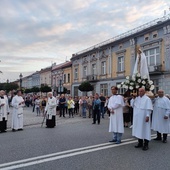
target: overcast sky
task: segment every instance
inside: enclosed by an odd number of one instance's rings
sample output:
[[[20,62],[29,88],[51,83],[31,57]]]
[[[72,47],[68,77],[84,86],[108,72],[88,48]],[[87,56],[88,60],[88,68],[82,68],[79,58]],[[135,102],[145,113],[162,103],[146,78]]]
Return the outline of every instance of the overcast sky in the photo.
[[[13,81],[19,78],[19,73],[22,72],[25,77],[28,73],[36,71],[49,66],[55,62],[58,64],[66,60],[71,58],[72,54],[125,32],[153,20],[163,16],[165,10],[169,13],[170,0],[85,0],[87,1],[81,0],[0,0],[0,61],[1,59],[0,70],[4,73],[0,75],[0,82],[7,80]]]

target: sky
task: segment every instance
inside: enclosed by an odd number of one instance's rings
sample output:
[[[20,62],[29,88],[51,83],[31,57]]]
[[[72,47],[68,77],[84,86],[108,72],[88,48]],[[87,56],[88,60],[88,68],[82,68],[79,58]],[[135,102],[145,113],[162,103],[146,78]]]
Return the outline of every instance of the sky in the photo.
[[[59,64],[71,58],[73,54],[130,30],[158,18],[163,17],[165,9],[167,14],[169,14],[170,0],[85,0],[36,0],[0,0],[0,72],[0,82],[5,82],[7,79],[11,82],[19,78],[19,74],[21,73],[26,76],[36,71],[38,71],[49,66],[53,63]]]

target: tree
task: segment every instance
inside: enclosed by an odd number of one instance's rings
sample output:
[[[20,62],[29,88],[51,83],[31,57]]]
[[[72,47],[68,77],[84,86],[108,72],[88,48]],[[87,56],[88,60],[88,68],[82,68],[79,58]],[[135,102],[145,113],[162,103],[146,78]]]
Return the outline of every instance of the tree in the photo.
[[[78,89],[83,92],[87,92],[95,90],[94,89],[93,87],[88,81],[84,81],[86,82],[82,82],[79,86]]]
[[[2,83],[0,86],[2,90],[5,90],[8,94],[9,91],[16,90],[19,88],[18,84],[14,83]]]
[[[31,89],[25,89],[24,93],[31,93],[32,92]]]
[[[38,87],[33,87],[32,89],[31,87],[31,92],[36,92],[34,93],[40,92],[40,88]]]
[[[52,90],[51,87],[50,87],[47,85],[41,85],[40,91],[44,93],[50,92]]]

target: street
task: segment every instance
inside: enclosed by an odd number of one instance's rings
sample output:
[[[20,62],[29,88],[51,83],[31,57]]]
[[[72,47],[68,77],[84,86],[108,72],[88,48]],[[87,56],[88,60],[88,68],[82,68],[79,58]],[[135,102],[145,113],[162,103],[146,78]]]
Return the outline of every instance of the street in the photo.
[[[161,169],[168,170],[170,169],[170,163],[169,159],[170,151],[170,139],[168,135],[168,143],[164,144],[164,143],[152,140],[149,144],[149,150],[145,151],[133,147],[137,142],[137,140],[131,136],[131,128],[125,128],[125,132],[123,136],[122,143],[118,145],[107,142],[112,139],[112,134],[108,132],[109,119],[106,115],[101,121],[101,124],[92,125],[92,119],[79,117],[78,115],[74,118],[68,118],[67,114],[65,119],[63,118],[59,119],[57,114],[57,126],[52,129],[45,128],[45,126],[41,127],[42,116],[39,120],[39,123],[25,126],[23,131],[17,132],[12,132],[9,128],[7,133],[0,134],[0,149],[1,153],[0,160],[0,169],[5,170],[13,169],[30,170],[67,170],[65,169],[74,170],[112,170],[116,169],[121,170],[153,170],[151,169],[157,170]],[[32,119],[36,119],[36,117],[31,111],[31,109],[26,108],[27,114],[31,114]],[[155,135],[155,131],[152,136],[154,139]]]

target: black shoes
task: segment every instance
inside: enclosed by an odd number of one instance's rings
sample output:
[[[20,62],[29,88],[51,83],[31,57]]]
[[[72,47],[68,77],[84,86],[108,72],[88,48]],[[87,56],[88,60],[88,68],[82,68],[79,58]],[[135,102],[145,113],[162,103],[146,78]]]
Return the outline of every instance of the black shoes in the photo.
[[[19,129],[17,130],[19,131],[23,131],[23,129],[21,128]]]
[[[142,150],[146,151],[147,150],[149,149],[148,146],[143,146]]]
[[[138,143],[135,147],[136,148],[142,148],[143,146],[143,145]]]
[[[162,139],[163,138],[158,138],[158,137],[153,140],[157,141],[161,141]]]
[[[110,141],[108,142],[116,142],[118,141],[114,139]]]
[[[167,143],[167,140],[165,139],[164,138],[162,142],[164,143]]]

